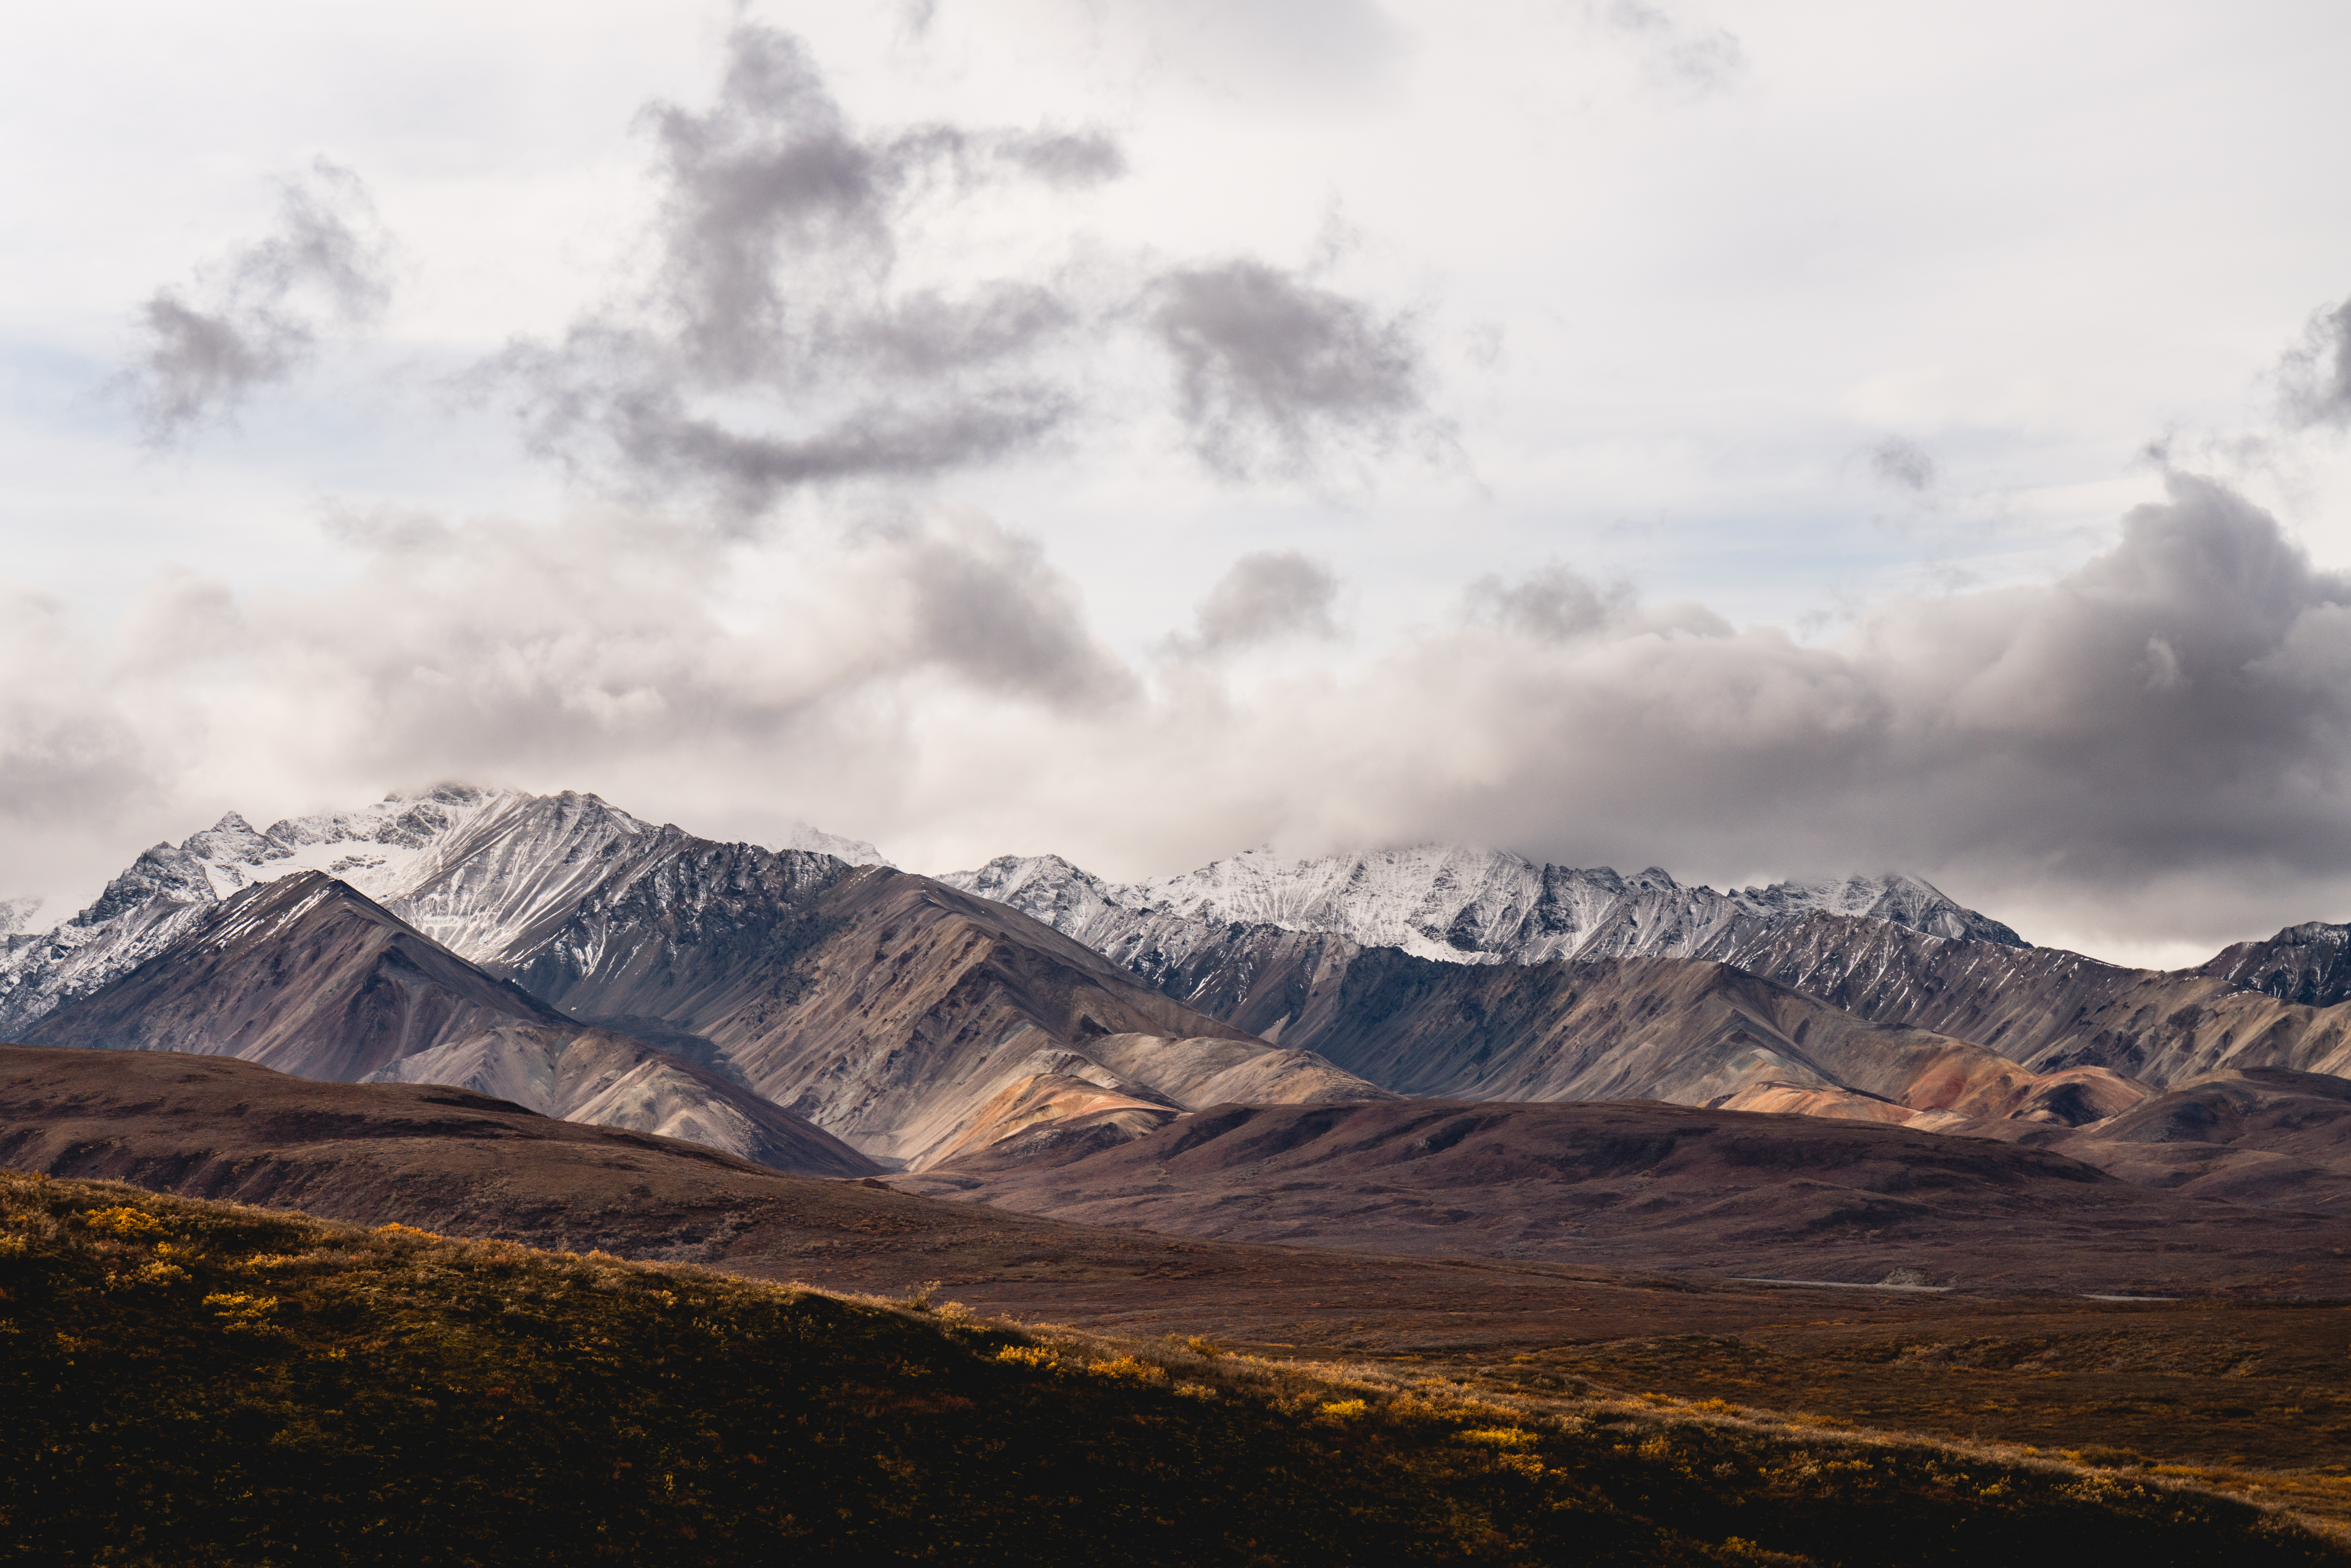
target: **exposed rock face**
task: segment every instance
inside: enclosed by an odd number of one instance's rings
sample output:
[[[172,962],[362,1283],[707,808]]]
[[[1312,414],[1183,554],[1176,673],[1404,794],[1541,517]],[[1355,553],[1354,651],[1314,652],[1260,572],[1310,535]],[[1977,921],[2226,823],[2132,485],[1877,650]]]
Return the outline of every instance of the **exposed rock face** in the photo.
[[[1117,952],[1138,944],[1189,954],[1210,934],[1208,928],[1185,936],[1166,916],[1212,929],[1238,925],[1328,933],[1364,946],[1395,946],[1418,956],[1483,962],[1633,956],[1719,956],[1719,949],[1817,910],[1882,921],[1941,935],[2024,946],[2010,927],[1962,907],[1923,881],[1893,873],[1819,883],[1780,883],[1726,894],[1683,884],[1657,867],[1626,878],[1610,869],[1543,866],[1501,852],[1434,845],[1376,853],[1291,862],[1258,850],[1184,874],[1134,884],[1111,885],[1055,856],[1003,858],[941,880],[1012,905],[1102,952]]]
[[[39,937],[11,937],[0,954],[0,1036],[17,1034],[56,1006],[87,993],[162,950],[208,908],[249,885],[308,871],[322,872],[371,896],[445,946],[477,963],[528,951],[588,896],[623,883],[703,841],[642,821],[590,795],[566,793],[547,798],[449,784],[418,795],[396,795],[363,810],[284,821],[261,832],[235,812],[176,847],[163,843],[146,852],[86,911]],[[803,829],[788,849],[758,853],[835,867],[880,861],[872,846]]]
[[[2314,1007],[2248,988],[2231,976],[2274,977],[2291,970],[2298,993],[2329,995],[2325,979],[2313,979],[2335,927],[2294,927],[2274,943],[2233,950],[2198,970],[2166,972],[2126,968],[2063,950],[1933,936],[1883,920],[1813,911],[1779,926],[1733,928],[1714,945],[1713,957],[1875,1023],[1923,1030],[1988,1048],[2050,1082],[2046,1103],[2020,1103],[2021,1112],[2075,1123],[2117,1113],[2127,1102],[2108,1075],[2161,1088],[2231,1066],[2283,1066],[2308,1071],[2351,1071],[2351,1003]],[[1196,934],[1189,950],[1172,956],[1165,946],[1112,949],[1133,967],[1194,1006],[1286,1043],[1303,1044],[1393,1088],[1406,1089],[1352,1042],[1375,1010],[1354,999],[1370,976],[1347,977],[1368,963],[1394,980],[1426,962],[1331,937],[1258,926]],[[1804,1100],[1799,1095],[1741,1099],[1738,1104],[1824,1113],[1840,1101]],[[1488,1093],[1469,1079],[1449,1073],[1407,1092]],[[1450,979],[1432,970],[1427,986],[1517,988],[1520,981]],[[1850,1101],[1833,1113],[1880,1114]],[[1533,1017],[1522,1009],[1508,1014],[1522,1031]],[[1495,1051],[1512,1049],[1502,1032],[1489,1031]],[[2083,1071],[2070,1092],[2054,1081]],[[1554,982],[1528,981],[1533,997]],[[1670,967],[1649,971],[1666,984]]]
[[[825,1176],[867,1175],[879,1168],[834,1139],[747,1090],[634,1040],[580,1025],[512,984],[482,972],[362,895],[316,871],[256,884],[201,912],[165,951],[34,1024],[26,1043],[116,1051],[158,1051],[239,1057],[308,1078],[461,1084],[512,1100],[547,1115],[693,1139],[776,1168]]]
[[[355,891],[317,872],[258,885],[204,910],[166,951],[42,1019],[23,1035],[24,1044],[235,1056],[311,1078],[360,1080],[401,1058],[510,1023],[562,1027],[570,1021],[513,985],[486,975]]]
[[[650,1018],[708,1043],[714,1066],[883,1161],[916,1165],[967,1139],[1003,1092],[1040,1074],[1081,1081],[1144,1103],[1179,1107],[1207,1088],[1247,1086],[1269,1099],[1383,1098],[1384,1092],[1308,1054],[1282,1049],[1185,1007],[1084,946],[1007,908],[921,878],[872,866],[839,877],[750,889],[736,903],[649,891],[644,907],[613,910],[592,898],[515,972],[555,1005],[606,1018]]]
[[[11,945],[0,988],[0,1027],[45,1040],[243,1054],[315,1077],[365,1078],[405,1057],[479,1040],[413,1070],[487,1083],[564,1080],[587,1030],[625,1033],[765,1101],[780,1102],[894,1164],[969,1138],[1008,1086],[1041,1074],[1077,1078],[1172,1110],[1200,1092],[1300,1102],[1384,1092],[1304,1053],[1278,1047],[1181,1006],[1075,943],[1012,912],[875,864],[860,871],[831,854],[715,842],[642,821],[589,795],[535,797],[452,787],[354,812],[279,822],[264,834],[234,815],[183,844],[152,849],[58,940]],[[350,879],[382,904],[349,894],[328,904],[372,911],[359,925],[440,957],[416,960],[467,997],[513,978],[504,1012],[409,1007],[396,1029],[378,1006],[393,979],[368,977],[366,1008],[345,994],[366,966],[311,959],[264,987],[246,948],[213,950],[225,898],[269,926],[328,876]],[[674,1131],[695,1126],[746,1154],[763,1147],[756,1108],[674,1067],[638,1061],[639,1091],[578,1101],[550,1086],[532,1103]],[[1085,1053],[1089,1040],[1129,1036],[1117,1070]],[[640,1049],[605,1040],[590,1055]],[[541,1039],[501,1025],[556,1030]],[[313,935],[272,936],[316,946]]]
[[[1928,1030],[1881,1026],[1728,965],[1698,959],[1626,958],[1521,966],[1458,966],[1375,948],[1362,952],[1282,1030],[1282,1040],[1314,1050],[1349,1071],[1408,1095],[1524,1101],[1655,1099],[1687,1104],[1821,1111],[1901,1122],[2026,1115],[2046,1120],[2091,1119],[2145,1096],[2146,1088],[2103,1071],[2077,1075],[2061,1086],[1978,1044]]]
[[[2351,1071],[2351,1006],[2313,1007],[2282,999],[2211,972],[2221,958],[2197,970],[2168,972],[2125,968],[2055,949],[2014,950],[1985,943],[1938,938],[1886,925],[1818,915],[1728,956],[1742,967],[1878,1022],[1927,1029],[1978,1041],[2042,1073],[2099,1066],[2157,1086],[2177,1085],[2228,1067],[2281,1067],[2329,1074]]]
[[[2199,972],[2291,1002],[2315,1008],[2331,1007],[2351,999],[2351,925],[2318,923],[2286,927],[2267,941],[2232,945],[2198,968]]]
[[[652,1134],[714,1148],[766,1167],[807,1176],[838,1177],[874,1176],[882,1169],[847,1145],[740,1086],[626,1036],[601,1030],[514,1024],[489,1030],[395,1061],[365,1082],[449,1085],[517,1103],[547,1117]]]

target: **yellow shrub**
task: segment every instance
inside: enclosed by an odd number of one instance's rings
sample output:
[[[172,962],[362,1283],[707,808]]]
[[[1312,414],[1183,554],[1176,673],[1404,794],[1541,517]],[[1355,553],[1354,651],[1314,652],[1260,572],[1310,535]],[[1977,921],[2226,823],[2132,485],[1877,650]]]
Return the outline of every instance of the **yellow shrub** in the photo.
[[[89,1212],[83,1216],[84,1224],[90,1229],[119,1236],[130,1236],[162,1230],[163,1225],[155,1217],[139,1208],[125,1206]]]
[[[375,1234],[391,1238],[410,1238],[424,1240],[442,1240],[447,1239],[437,1233],[397,1222],[392,1222],[375,1228]]]
[[[1166,1375],[1165,1369],[1138,1360],[1131,1354],[1124,1354],[1113,1360],[1091,1364],[1087,1370],[1096,1375],[1145,1382],[1164,1379]]]
[[[1533,1433],[1516,1427],[1471,1428],[1458,1434],[1459,1441],[1500,1448],[1516,1448],[1532,1445],[1537,1440]]]
[[[256,1331],[267,1327],[269,1315],[280,1305],[278,1298],[238,1292],[208,1294],[204,1300],[204,1306],[213,1311],[221,1321],[224,1327],[232,1331]]]
[[[1364,1416],[1368,1408],[1367,1402],[1360,1397],[1321,1404],[1319,1408],[1321,1416],[1342,1421],[1350,1420]]]
[[[999,1350],[995,1359],[999,1362],[1032,1367],[1050,1366],[1056,1359],[1053,1352],[1044,1346],[1033,1345],[1007,1345]]]

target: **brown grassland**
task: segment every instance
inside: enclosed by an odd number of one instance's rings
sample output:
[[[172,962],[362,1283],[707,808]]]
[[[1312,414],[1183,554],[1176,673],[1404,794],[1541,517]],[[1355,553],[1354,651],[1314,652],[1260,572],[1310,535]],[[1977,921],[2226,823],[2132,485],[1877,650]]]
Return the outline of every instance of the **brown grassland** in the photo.
[[[190,1563],[887,1561],[1064,1563],[1980,1563],[2063,1560],[2155,1564],[2351,1563],[2351,1552],[2288,1516],[2143,1467],[1841,1428],[1834,1414],[1788,1419],[1751,1408],[1782,1391],[1769,1367],[1731,1350],[1521,1350],[1467,1366],[1404,1358],[1289,1361],[1196,1337],[1124,1338],[978,1314],[926,1291],[861,1296],[657,1265],[157,1195],[116,1184],[0,1175],[0,1557],[26,1563]],[[1695,1374],[1708,1357],[1740,1397],[1611,1391]]]

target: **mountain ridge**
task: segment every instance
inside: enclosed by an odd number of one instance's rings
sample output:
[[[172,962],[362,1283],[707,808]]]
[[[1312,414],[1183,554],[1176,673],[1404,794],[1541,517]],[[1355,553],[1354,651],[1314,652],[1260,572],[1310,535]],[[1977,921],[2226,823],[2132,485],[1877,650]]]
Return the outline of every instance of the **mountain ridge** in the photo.
[[[1679,882],[1660,867],[1625,876],[1612,869],[1542,865],[1507,852],[1427,843],[1405,849],[1290,862],[1257,849],[1177,875],[1113,884],[1055,855],[1008,856],[937,880],[1007,903],[1100,949],[1120,945],[1155,916],[1171,916],[1209,926],[1242,925],[1331,933],[1366,946],[1393,946],[1419,956],[1470,962],[1540,962],[1549,958],[1643,956],[1708,956],[1746,930],[1773,926],[1817,909],[1862,915],[1944,935],[2027,946],[2008,925],[1959,905],[1923,880],[1895,873],[1817,883],[1782,883],[1725,893]]]

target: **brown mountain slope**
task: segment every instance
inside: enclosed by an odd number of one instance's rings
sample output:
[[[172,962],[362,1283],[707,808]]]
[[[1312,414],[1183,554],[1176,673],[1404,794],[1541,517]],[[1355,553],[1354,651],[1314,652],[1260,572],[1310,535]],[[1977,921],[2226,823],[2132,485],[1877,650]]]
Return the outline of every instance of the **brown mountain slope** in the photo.
[[[1348,1071],[1409,1095],[1541,1102],[1646,1098],[1690,1104],[1796,1110],[1892,1121],[2021,1116],[2070,1123],[2098,1118],[2136,1102],[2145,1089],[2099,1071],[2046,1079],[1970,1041],[1921,1030],[1884,1027],[1730,966],[1703,960],[1645,957],[1474,967],[1421,959],[1390,949],[1361,949],[1280,1030],[1281,1041],[1318,1051]]]
[[[472,1084],[544,1114],[689,1137],[778,1168],[827,1176],[864,1176],[881,1168],[845,1145],[743,1087],[627,1037],[581,1026],[511,984],[485,974],[346,885],[314,872],[248,888],[204,915],[169,949],[37,1022],[26,1033],[28,1044],[125,1051],[173,1051],[240,1057],[308,1078],[343,1081],[384,1074],[403,1082]]]
[[[1144,1103],[1184,1106],[1203,1091],[1225,1092],[1245,1080],[1251,1096],[1275,1102],[1384,1097],[1384,1092],[1305,1053],[1284,1050],[1179,1004],[1074,941],[1012,910],[921,877],[871,866],[788,898],[752,893],[731,906],[677,889],[636,920],[590,902],[516,977],[557,1007],[607,1018],[647,1019],[707,1041],[717,1061],[753,1088],[880,1159],[917,1166],[949,1145],[967,1142],[1005,1092],[1042,1076],[1082,1080]]]
[[[1977,1131],[2078,1158],[2131,1182],[2179,1194],[2260,1206],[2351,1215],[2351,1079],[2273,1068],[2230,1069],[2192,1081],[2094,1126],[2074,1129],[1985,1124]]]
[[[2188,1199],[2132,1186],[2069,1158],[1992,1141],[1808,1117],[1746,1114],[1658,1104],[1408,1102],[1329,1107],[1217,1107],[1110,1149],[1048,1150],[1017,1161],[972,1155],[894,1181],[904,1189],[1096,1224],[1136,1226],[1211,1238],[1450,1254],[1478,1253],[1819,1281],[1873,1282],[1915,1269],[1931,1284],[2130,1293],[2218,1289],[2334,1295],[2351,1290],[2351,1221]]]
[[[1980,1042],[2041,1072],[2095,1065],[2166,1088],[2230,1067],[2278,1067],[2327,1074],[2351,1071],[2351,1003],[2318,1008],[2283,999],[2210,972],[2133,970],[2055,949],[2024,949],[1931,936],[1883,924],[1817,915],[1729,960],[1761,976],[1880,1023],[1930,1030]]]
[[[363,896],[319,873],[305,873],[246,890],[209,913],[165,952],[38,1020],[21,1037],[26,1044],[124,1050],[181,1051],[244,1058],[308,1077],[348,1081],[364,1077],[403,1057],[508,1023],[577,1029],[575,1023],[511,984],[487,976]]]
[[[536,1247],[710,1265],[753,1277],[889,1291],[939,1279],[976,1307],[1107,1325],[1144,1324],[1289,1343],[1341,1312],[1376,1311],[1395,1343],[1455,1343],[1466,1332],[1545,1340],[1605,1324],[1614,1333],[1651,1333],[1663,1313],[1695,1333],[1785,1314],[1770,1293],[1627,1272],[1500,1260],[1416,1260],[1193,1239],[1077,1225],[966,1203],[926,1200],[870,1182],[817,1180],[776,1173],[687,1143],[546,1119],[505,1103],[444,1087],[313,1082],[229,1059],[0,1047],[0,1166],[55,1176],[123,1180],[158,1191],[282,1207],[360,1224],[402,1223],[447,1234],[517,1240]]]
[[[516,1024],[482,1031],[400,1060],[372,1075],[368,1082],[450,1085],[519,1104],[541,1115],[674,1137],[719,1150],[774,1169],[819,1177],[878,1176],[883,1168],[844,1143],[742,1086],[622,1034],[569,1025],[560,1029]]]
[[[2324,923],[2310,923],[2284,928],[2265,941],[2234,944],[2200,967],[2198,971],[2292,1002],[2325,1009],[2351,999],[2351,925]]]

